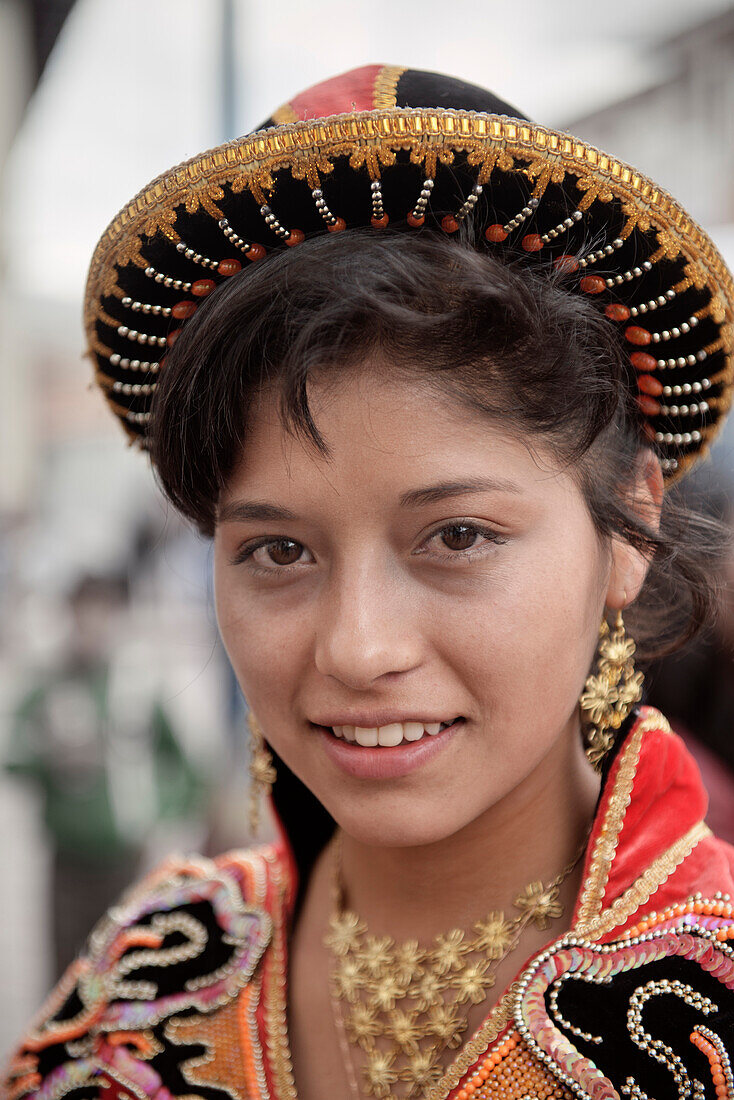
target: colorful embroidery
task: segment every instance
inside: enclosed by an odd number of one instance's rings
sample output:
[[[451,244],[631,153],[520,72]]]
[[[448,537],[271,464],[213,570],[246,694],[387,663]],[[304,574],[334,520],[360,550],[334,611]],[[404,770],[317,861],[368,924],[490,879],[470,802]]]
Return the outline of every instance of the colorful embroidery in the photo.
[[[571,978],[591,986],[614,988],[615,980],[632,972],[651,970],[654,976],[623,995],[626,999],[626,1013],[616,1013],[626,1019],[629,1040],[643,1055],[633,1063],[644,1072],[646,1060],[658,1063],[668,1071],[669,1087],[677,1089],[674,1095],[702,1100],[708,1095],[703,1082],[686,1066],[687,1050],[675,1048],[642,1020],[651,998],[676,997],[697,1014],[712,1018],[731,1002],[729,991],[734,990],[734,951],[727,941],[734,936],[734,908],[725,897],[708,901],[695,898],[644,919],[625,939],[601,945],[572,936],[566,937],[537,958],[522,977],[515,1010],[515,1027],[533,1055],[565,1086],[582,1100],[619,1100],[620,1093],[643,1100],[647,1093],[636,1076],[625,1071],[620,1037],[610,1038],[607,1010],[600,1001],[592,1017],[586,1000],[584,1018],[574,1021],[569,1011],[558,1010],[559,990]],[[713,1031],[714,1039],[707,1038],[707,1055],[714,1050],[716,1065],[722,1064],[720,1051],[724,1050],[721,1036]],[[730,1097],[725,1080],[717,1080],[715,1096]],[[595,1035],[578,1026],[593,1018]],[[589,1052],[592,1044],[599,1044],[599,1055],[594,1059]],[[615,1056],[605,1055],[605,1045],[614,1047]],[[725,1025],[731,1034],[730,1008]],[[675,1009],[673,1019],[685,1018]],[[668,963],[663,972],[655,964]]]
[[[297,1100],[287,1033],[287,935],[295,882],[283,852],[270,847],[208,861],[172,862],[125,899],[92,934],[88,954],[70,968],[10,1066],[3,1096],[15,1100],[31,1095],[51,1100],[96,1094],[103,1100],[170,1100],[174,1097],[218,1100]],[[690,891],[707,864],[704,847],[683,864],[701,836],[695,797],[681,838],[626,877],[608,894],[618,845],[625,844],[627,808],[652,751],[657,761],[662,737],[673,758],[684,749],[665,729],[660,716],[646,708],[631,733],[609,782],[613,786],[600,821],[605,849],[594,843],[583,897],[604,902],[586,926],[588,932],[564,937],[534,959],[448,1066],[441,1080],[425,1092],[425,1100],[570,1100],[575,1098],[734,1100],[730,1054],[734,1039],[734,905],[726,894],[705,899],[698,895],[643,915],[612,943],[591,942],[633,915],[634,899],[653,897],[667,876],[681,876]]]
[[[162,1068],[172,1060],[181,1063],[174,1073],[184,1073],[195,1062],[208,1068],[198,1078],[236,1100],[245,1100],[236,1083],[244,1077],[244,1048],[235,1045],[242,1028],[238,996],[250,980],[271,938],[272,922],[266,910],[245,903],[238,879],[205,860],[179,865],[172,873],[150,881],[107,914],[90,937],[88,953],[72,966],[45,1007],[9,1071],[8,1096],[15,1100],[33,1091],[44,1100],[56,1100],[92,1086],[142,1099],[169,1100],[171,1093]],[[184,1010],[187,1014],[178,1032],[171,1017]],[[198,1057],[190,1055],[191,1046],[199,1047]]]

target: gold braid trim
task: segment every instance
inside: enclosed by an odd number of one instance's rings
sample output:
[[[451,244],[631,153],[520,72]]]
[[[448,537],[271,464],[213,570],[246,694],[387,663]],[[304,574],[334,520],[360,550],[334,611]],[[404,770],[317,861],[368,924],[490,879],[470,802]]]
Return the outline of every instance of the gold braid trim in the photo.
[[[115,381],[113,378],[109,377],[102,372],[96,372],[96,382],[102,389],[108,393],[117,392],[113,390]]]
[[[273,860],[271,874],[278,897],[277,905],[278,913],[273,923],[273,937],[263,982],[267,1056],[271,1064],[278,1100],[297,1100],[287,1032],[286,981],[286,929],[284,913],[285,889],[278,864]]]
[[[519,983],[513,983],[490,1012],[486,1019],[473,1036],[462,1048],[441,1079],[425,1095],[424,1100],[444,1100],[457,1085],[469,1068],[476,1062],[512,1019],[516,999],[519,992]]]
[[[277,109],[271,116],[275,124],[279,126],[294,123],[299,121],[297,113],[288,102]]]
[[[104,308],[100,305],[97,310],[97,319],[99,320],[114,330],[117,330],[124,322],[109,315]],[[132,324],[130,327],[134,327]]]
[[[576,928],[588,939],[597,939],[615,928],[624,924],[640,907],[644,905],[657,890],[685,860],[702,840],[711,835],[711,831],[704,821],[700,821],[674,843],[645,870],[609,907],[602,911],[598,917],[585,926]]]
[[[94,361],[94,352],[104,357],[109,358],[113,353],[112,349],[100,341],[97,337],[95,333],[89,344],[87,355]],[[95,373],[99,374],[95,363]]]
[[[390,66],[384,66],[380,70],[375,80],[373,88],[373,109],[396,108],[397,85],[403,73],[407,71],[406,67]]]
[[[656,712],[640,721],[622,750],[614,785],[600,832],[596,840],[589,867],[589,873],[583,886],[581,903],[572,931],[581,934],[586,934],[586,929],[602,911],[604,894],[627,808],[630,802],[643,737],[646,732],[655,729],[671,732],[669,724],[661,714]]]
[[[605,888],[627,808],[630,802],[632,788],[639,758],[642,736],[642,723],[623,748],[614,785],[600,832],[596,840],[590,862],[588,875],[583,885],[581,901],[573,928],[573,932],[580,932],[601,912]]]

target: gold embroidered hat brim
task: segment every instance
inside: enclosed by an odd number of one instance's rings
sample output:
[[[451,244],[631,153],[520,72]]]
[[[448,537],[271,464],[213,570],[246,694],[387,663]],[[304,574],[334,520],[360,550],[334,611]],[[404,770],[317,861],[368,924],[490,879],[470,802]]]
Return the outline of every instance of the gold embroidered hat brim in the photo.
[[[464,219],[473,219],[480,245],[500,256],[562,269],[569,288],[595,301],[617,329],[628,354],[630,385],[640,413],[640,427],[660,455],[667,482],[677,479],[707,451],[732,401],[734,281],[714,243],[669,194],[628,165],[567,134],[505,115],[451,108],[387,106],[274,125],[196,156],[156,178],[116,216],[98,243],[89,272],[85,304],[87,338],[97,380],[132,441],[144,444],[157,377],[179,328],[205,298],[230,277],[247,278],[248,260],[262,261],[305,238],[350,227],[453,233]],[[380,68],[373,97],[390,98]],[[436,74],[410,74],[468,87]],[[289,117],[289,107],[272,117]]]

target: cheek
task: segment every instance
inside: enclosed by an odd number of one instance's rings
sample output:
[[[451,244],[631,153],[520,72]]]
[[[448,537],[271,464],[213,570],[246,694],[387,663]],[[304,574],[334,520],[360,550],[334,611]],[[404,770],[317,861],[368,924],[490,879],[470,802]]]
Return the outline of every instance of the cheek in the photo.
[[[294,611],[285,614],[281,609],[275,609],[270,601],[253,599],[248,595],[231,567],[218,563],[215,557],[215,603],[219,632],[240,686],[248,702],[263,723],[274,699],[287,704],[300,678],[308,644],[308,633],[301,615]]]
[[[437,616],[443,625],[442,638],[437,642],[448,663],[455,668],[464,682],[472,685],[482,711],[502,728],[517,728],[517,723],[547,724],[549,728],[570,716],[589,670],[603,610],[608,564],[594,532],[579,524],[575,541],[562,537],[526,545],[507,555],[484,587],[464,601],[447,601],[444,616]]]

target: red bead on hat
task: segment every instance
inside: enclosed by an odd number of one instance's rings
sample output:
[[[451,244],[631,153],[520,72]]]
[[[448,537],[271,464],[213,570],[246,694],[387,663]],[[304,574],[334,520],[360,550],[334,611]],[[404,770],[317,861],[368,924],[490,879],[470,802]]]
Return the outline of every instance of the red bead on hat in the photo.
[[[652,337],[649,331],[639,326],[629,326],[625,331],[625,336],[629,342],[638,345],[647,345],[652,341]]]
[[[569,254],[564,254],[554,260],[553,265],[556,270],[567,273],[572,273],[578,270],[580,265],[577,257]]]
[[[229,277],[237,273],[242,269],[242,265],[238,259],[225,259],[220,262],[217,268],[218,273],[223,276]]]
[[[639,371],[646,372],[654,371],[657,366],[657,361],[654,357],[647,353],[641,352],[635,352],[630,355],[630,360],[634,368]]]
[[[489,226],[485,231],[485,238],[492,243],[500,243],[506,240],[508,236],[508,234],[503,225],[498,223]]]
[[[660,380],[649,374],[642,374],[638,376],[638,387],[641,392],[649,395],[656,396],[662,395],[664,386]]]
[[[200,297],[206,296],[214,290],[216,285],[213,280],[207,279],[202,279],[194,282],[191,287],[191,293]]]
[[[655,416],[660,414],[661,410],[660,404],[651,397],[643,393],[638,396],[637,401],[638,404],[643,413],[650,416]]]
[[[603,292],[606,288],[606,284],[604,278],[598,275],[590,275],[582,278],[579,285],[582,291],[586,293],[595,295]]]
[[[623,304],[619,303],[610,303],[605,308],[605,316],[611,320],[620,322],[629,319],[631,313],[630,308]]]
[[[181,320],[186,319],[193,315],[196,312],[197,306],[193,301],[188,300],[184,300],[175,304],[171,309],[172,316]]]

